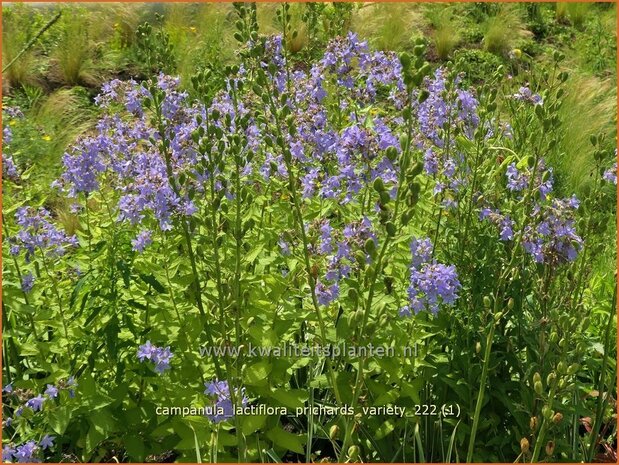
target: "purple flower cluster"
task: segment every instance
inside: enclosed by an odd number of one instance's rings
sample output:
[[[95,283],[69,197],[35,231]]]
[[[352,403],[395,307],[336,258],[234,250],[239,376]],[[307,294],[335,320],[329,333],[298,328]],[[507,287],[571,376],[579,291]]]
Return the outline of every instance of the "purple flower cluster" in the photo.
[[[8,445],[4,446],[2,454],[3,462],[30,463],[38,463],[42,461],[37,457],[40,447],[35,441],[31,440],[23,444],[15,447]]]
[[[3,461],[7,461],[23,463],[40,462],[37,455],[39,451],[48,449],[54,446],[53,441],[56,437],[45,434],[38,444],[34,441],[30,441],[18,446],[12,444],[6,445],[3,449]],[[71,377],[66,380],[61,380],[57,386],[48,383],[43,394],[39,394],[33,397],[28,398],[23,404],[14,409],[14,415],[16,419],[22,417],[25,408],[31,409],[34,413],[41,412],[46,402],[51,401],[58,398],[60,390],[69,390],[69,397],[74,397],[74,390],[77,385],[74,378]],[[14,389],[11,383],[3,387],[2,391],[8,398],[3,399],[3,404],[6,406],[11,404],[11,400],[23,401],[25,397],[31,395],[30,391],[26,391],[21,389]],[[3,423],[3,427],[8,428],[13,426],[14,419],[10,417],[5,417]],[[14,428],[21,428],[20,425]]]
[[[499,228],[500,239],[503,241],[508,241],[514,239],[514,233],[513,229],[515,225],[514,221],[507,215],[503,214],[497,209],[485,208],[480,211],[480,220],[488,220]]]
[[[339,297],[339,283],[341,279],[348,277],[357,263],[354,254],[358,250],[362,250],[368,238],[377,243],[376,235],[372,230],[372,225],[370,219],[365,217],[360,221],[346,225],[341,232],[334,230],[328,220],[323,220],[319,226],[320,234],[317,254],[325,258],[327,265],[327,270],[324,276],[316,283],[316,293],[318,301],[321,305],[328,305]],[[371,258],[364,252],[366,262],[370,262]]]
[[[143,252],[146,247],[152,243],[152,232],[147,230],[140,232],[136,238],[132,240],[133,250],[139,252],[139,253]]]
[[[3,128],[2,145],[3,145],[2,158],[3,178],[14,181],[18,180],[20,175],[12,156],[7,153],[7,149],[13,139],[13,134],[11,129],[8,125]],[[19,109],[15,107],[7,107],[2,109],[6,116],[3,120],[3,123],[9,122],[15,118],[22,118],[23,115]]]
[[[28,293],[32,290],[34,285],[35,279],[34,275],[30,272],[27,273],[22,276],[21,286],[22,290],[24,293]]]
[[[514,162],[508,165],[506,172],[507,182],[507,188],[513,192],[521,192],[527,189],[530,185],[532,173],[532,168],[527,167],[519,168]],[[544,160],[540,159],[537,166],[535,176],[533,183],[533,189],[538,191],[543,201],[553,189],[553,183],[552,168],[546,168]]]
[[[208,408],[212,409],[212,413],[206,415],[212,422],[217,423],[233,418],[235,414],[234,406],[232,402],[230,388],[228,381],[222,381],[216,380],[205,384],[205,393],[213,400],[213,404]],[[235,391],[236,394],[241,396],[241,405],[244,406],[250,401],[245,395],[245,391],[243,387],[240,391]]]
[[[479,124],[479,118],[477,114],[478,101],[470,91],[456,87],[455,91],[447,91],[447,82],[446,71],[439,67],[432,78],[426,78],[424,82],[424,88],[428,93],[428,98],[418,105],[416,114],[421,134],[427,141],[420,140],[419,143],[426,147],[431,146],[443,148],[448,144],[452,145],[454,141],[446,141],[443,129],[446,124],[462,127],[465,133],[469,135]],[[457,78],[455,84],[460,84]],[[428,169],[429,174],[434,174]]]
[[[401,65],[395,53],[391,52],[370,52],[367,41],[360,41],[355,33],[349,32],[346,37],[338,37],[330,42],[322,58],[312,70],[311,74],[314,78],[314,88],[313,93],[322,97],[327,94],[321,86],[324,79],[335,78],[335,82],[340,89],[349,91],[357,103],[373,103],[380,88],[390,89],[390,99],[396,103],[398,93],[404,90],[404,86]]]
[[[35,209],[31,207],[20,207],[16,213],[16,219],[17,223],[21,228],[17,235],[9,239],[11,246],[10,250],[13,255],[17,255],[24,249],[27,262],[31,261],[37,249],[48,256],[55,257],[64,255],[67,247],[74,247],[79,245],[76,236],[68,236],[65,232],[58,229],[51,223],[51,214],[44,208]],[[32,284],[33,280],[29,279],[25,285]]]
[[[523,247],[533,258],[536,262],[554,265],[574,260],[579,250],[582,246],[582,239],[576,232],[574,215],[579,206],[579,200],[574,196],[567,199],[553,199],[549,202],[535,206],[533,213],[535,221],[534,226],[525,226],[523,238]]]
[[[39,451],[45,450],[54,447],[54,442],[55,437],[46,434],[41,439],[38,444],[33,439],[21,445],[16,446],[10,445],[4,445],[2,452],[2,462],[28,463],[39,463],[42,461],[38,456]]]
[[[526,86],[522,86],[517,93],[513,94],[513,98],[519,101],[525,102],[534,105],[543,105],[543,101],[542,97],[538,94],[532,92],[530,88]]]
[[[170,362],[173,355],[169,347],[162,348],[152,345],[150,341],[148,341],[139,347],[137,353],[137,357],[140,362],[144,362],[145,360],[149,360],[155,364],[155,371],[160,374],[170,368]]]
[[[325,199],[337,199],[344,203],[350,202],[363,187],[378,177],[382,178],[386,185],[394,187],[397,180],[397,169],[384,152],[391,147],[399,149],[399,145],[393,131],[382,118],[375,117],[370,127],[354,120],[338,134],[330,129],[319,141],[316,134],[306,139],[309,145],[308,151],[315,155],[304,164],[305,174],[302,179],[303,197],[308,198],[316,194]]]
[[[74,147],[70,153],[68,152],[63,155],[63,162],[65,170],[61,178],[52,184],[53,187],[68,186],[68,195],[73,198],[79,193],[83,193],[87,195],[99,189],[98,175],[105,171],[106,167],[103,161],[102,154],[107,143],[104,137],[100,135],[97,137],[91,137],[83,139]]]
[[[19,172],[12,157],[4,154],[2,154],[3,178],[15,181],[15,180],[19,179]]]
[[[425,172],[435,178],[436,182],[434,190],[435,195],[442,194],[444,207],[455,207],[458,203],[454,200],[465,182],[465,176],[469,170],[464,155],[458,151],[453,135],[456,129],[460,129],[466,137],[471,138],[480,121],[477,111],[479,103],[471,91],[461,88],[461,79],[456,77],[452,86],[448,86],[448,80],[445,69],[438,68],[432,77],[427,77],[424,81],[424,90],[428,93],[428,97],[416,106],[416,117],[418,128],[418,132],[414,139],[414,143],[418,150],[422,152]],[[452,128],[448,137],[447,127]]]
[[[401,316],[411,316],[413,311],[416,314],[423,310],[427,310],[434,314],[438,313],[440,304],[453,305],[458,297],[457,293],[461,286],[454,266],[441,264],[432,258],[432,244],[430,239],[418,239],[414,238],[410,246],[412,258],[410,270],[410,284],[408,290],[409,304],[401,308],[399,312]]]
[[[204,166],[208,161],[200,157],[195,136],[197,129],[206,129],[204,121],[214,120],[213,115],[216,111],[221,118],[213,124],[223,131],[217,135],[209,134],[210,142],[227,144],[227,137],[236,133],[236,118],[248,115],[242,104],[235,107],[230,96],[223,93],[216,97],[208,109],[201,105],[190,105],[186,93],[179,90],[180,79],[161,74],[155,81],[140,85],[132,81],[123,82],[115,80],[105,85],[96,102],[104,108],[110,108],[110,114],[99,121],[96,134],[80,141],[63,157],[64,173],[54,184],[72,196],[82,193],[89,194],[104,186],[118,193],[118,219],[136,225],[146,222],[153,216],[161,230],[171,230],[174,216],[191,216],[197,212],[197,207],[189,197],[198,192],[204,192],[204,183],[219,173],[205,171]],[[131,242],[135,250],[142,251],[150,242],[149,233],[144,231]],[[253,125],[247,129],[247,147],[255,149],[259,139],[257,127]],[[148,113],[141,110],[146,104],[157,107],[161,116],[161,125]],[[113,107],[115,103],[124,107],[132,114],[123,118]],[[228,126],[223,123],[228,116],[233,120]],[[162,130],[168,143],[162,144]],[[222,182],[216,181],[217,189],[222,189]],[[247,166],[243,173],[248,174],[252,166]]]
[[[615,162],[615,164],[609,169],[604,172],[602,178],[606,181],[613,184],[617,185],[617,162]]]

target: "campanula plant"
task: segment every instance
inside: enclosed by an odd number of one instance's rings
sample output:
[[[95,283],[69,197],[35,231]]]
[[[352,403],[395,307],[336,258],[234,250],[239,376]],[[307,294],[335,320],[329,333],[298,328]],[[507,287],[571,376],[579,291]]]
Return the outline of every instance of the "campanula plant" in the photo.
[[[282,34],[259,35],[254,4],[234,6],[238,61],[218,70],[202,69],[187,82],[173,75],[169,40],[154,46],[152,29],[140,27],[139,49],[156,73],[144,79],[114,79],[104,84],[94,100],[99,112],[95,126],[65,150],[61,172],[42,198],[27,199],[27,164],[12,155],[11,118],[21,117],[17,109],[6,110],[3,145],[5,377],[3,392],[3,461],[143,461],[170,458],[180,461],[328,461],[349,462],[590,460],[599,447],[612,401],[613,282],[610,275],[596,273],[609,223],[616,179],[615,155],[604,133],[591,138],[595,161],[592,192],[577,197],[552,168],[564,129],[560,116],[567,76],[558,53],[546,72],[533,68],[510,77],[502,66],[473,88],[457,63],[430,65],[426,41],[419,39],[408,52],[377,51],[356,32],[345,31],[323,45],[312,39],[317,56],[302,60],[290,50],[294,35],[289,4],[282,5],[276,18]],[[577,428],[586,412],[591,422],[589,433],[581,436]],[[315,35],[317,9],[305,16]],[[582,396],[586,389],[597,389],[597,398]],[[385,414],[386,407],[404,415]]]

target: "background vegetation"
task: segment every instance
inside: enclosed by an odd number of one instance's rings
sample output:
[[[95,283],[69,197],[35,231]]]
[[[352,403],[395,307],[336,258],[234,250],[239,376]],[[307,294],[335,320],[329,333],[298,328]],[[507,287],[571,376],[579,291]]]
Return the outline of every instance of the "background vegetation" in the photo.
[[[601,187],[593,173],[599,166],[599,153],[611,153],[616,145],[616,4],[540,3],[496,4],[492,3],[396,4],[353,3],[290,4],[286,25],[282,24],[281,5],[260,3],[256,7],[256,23],[261,34],[285,34],[284,45],[295,69],[306,70],[323,55],[327,42],[352,30],[374,50],[418,53],[421,47],[432,71],[442,66],[462,73],[462,86],[472,86],[485,96],[494,88],[499,90],[498,109],[509,114],[512,94],[525,82],[536,93],[565,71],[567,79],[561,86],[562,95],[550,95],[563,103],[552,110],[557,137],[546,161],[554,170],[556,196],[584,198]],[[30,205],[44,205],[67,233],[91,237],[65,197],[49,186],[63,172],[62,156],[80,136],[94,135],[103,112],[94,102],[103,84],[113,79],[145,81],[162,72],[180,77],[181,87],[193,98],[207,99],[226,86],[226,66],[241,64],[243,49],[238,9],[232,4],[187,4],[102,4],[42,5],[14,4],[3,7],[3,107],[19,107],[25,117],[7,119],[13,138],[11,153],[22,175],[11,187],[11,195]],[[586,374],[576,380],[584,409],[565,409],[565,421],[555,416],[545,419],[560,442],[548,441],[537,457],[552,456],[556,445],[562,460],[616,460],[616,394],[611,385],[616,377],[614,338],[617,323],[610,317],[616,261],[616,196],[608,187],[594,204],[595,218],[586,225],[599,241],[582,270],[582,305],[591,310],[591,319],[553,322],[561,333],[577,327],[581,333],[573,348],[558,336],[554,343],[568,360],[581,362]],[[80,380],[80,402],[69,428],[61,411],[45,419],[55,431],[68,429],[81,452],[55,456],[66,461],[196,460],[195,429],[205,431],[204,423],[175,425],[176,442],[156,443],[157,454],[146,450],[143,442],[123,441],[122,427],[141,428],[139,399],[133,418],[114,419],[110,398],[122,398],[123,392],[104,392],[87,373]],[[424,420],[403,433],[414,449],[408,458],[398,436],[391,442],[391,424],[371,424],[372,432],[359,431],[374,452],[369,460],[463,461],[470,430],[469,423],[449,420],[435,422]],[[474,459],[492,461],[531,459],[528,443],[515,443],[497,433],[503,425],[499,411],[519,420],[518,431],[529,430],[526,404],[536,404],[535,393],[524,383],[511,381],[486,397],[479,437],[494,437]],[[437,379],[438,393],[427,383],[409,387],[425,400],[452,390],[468,402],[467,412],[474,411],[478,380],[482,372],[482,354],[468,366],[467,356],[487,348],[469,337],[472,331],[461,341],[464,353],[443,357],[441,341],[426,345],[428,366],[417,367]],[[326,429],[315,438],[325,450],[317,455],[306,454],[294,434],[305,425],[287,424],[268,440],[269,447],[254,446],[252,461],[332,460],[335,452],[329,448],[335,442]],[[127,263],[117,257],[132,254],[125,236],[111,240],[117,249],[97,258],[112,274],[94,299],[104,300],[105,284],[126,280]],[[114,296],[137,310],[169,303],[158,291],[159,281],[144,273],[135,285],[146,297],[138,302],[130,295]],[[494,346],[500,365],[488,385],[502,381],[501,367],[518,362],[510,336],[517,330],[504,324]],[[120,321],[106,321],[100,340],[115,348],[133,337]],[[457,338],[454,321],[444,317],[414,330],[428,338],[443,332]],[[523,118],[512,123],[524,141],[535,120],[534,113],[512,111]],[[562,274],[554,291],[566,298],[565,305],[580,305],[569,300],[573,274]],[[70,304],[83,311],[88,291],[76,287]],[[16,349],[5,342],[29,337],[22,328],[5,340],[4,354]],[[533,347],[544,343],[518,329],[518,338]],[[58,12],[61,16],[30,47],[26,47]],[[233,435],[222,430],[219,438],[226,447],[235,445]],[[103,206],[94,201],[85,207],[103,218]],[[161,245],[166,257],[178,255],[173,243]],[[483,272],[490,269],[460,271],[490,282]],[[14,359],[39,354],[22,347]],[[376,382],[374,396],[391,396]],[[136,267],[148,271],[149,261],[138,258]],[[108,374],[111,382],[124,376],[120,371]],[[41,380],[33,368],[31,388]],[[522,370],[535,384],[539,381],[523,366]],[[539,382],[548,388],[554,381],[545,377]],[[19,285],[16,278],[10,290],[17,296]],[[451,377],[453,372],[468,376],[467,380]],[[186,286],[180,273],[174,284]],[[219,459],[236,459],[222,451]],[[290,213],[275,210],[275,219]],[[87,362],[91,368],[97,363],[93,355]],[[299,398],[287,398],[288,404],[298,404]],[[170,437],[161,428],[156,437]],[[6,366],[5,384],[12,374]],[[184,269],[176,260],[171,267]],[[564,365],[562,375],[573,369]],[[281,333],[289,329],[283,320]],[[392,376],[387,365],[380,368]],[[545,361],[551,368],[557,360]]]

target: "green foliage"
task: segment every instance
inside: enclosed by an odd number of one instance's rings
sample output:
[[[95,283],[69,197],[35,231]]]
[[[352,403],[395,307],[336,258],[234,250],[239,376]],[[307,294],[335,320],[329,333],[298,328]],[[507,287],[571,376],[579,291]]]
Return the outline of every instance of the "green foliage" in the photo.
[[[454,13],[452,8],[445,7],[441,10],[437,9],[430,10],[429,16],[430,22],[434,29],[433,36],[437,56],[441,60],[446,60],[450,55],[461,39],[459,28],[454,19]]]
[[[517,40],[527,37],[531,33],[524,28],[520,10],[510,5],[504,4],[500,9],[496,15],[490,17],[486,20],[483,44],[485,50],[498,55],[506,55],[515,45]]]
[[[3,446],[55,435],[56,447],[38,453],[47,461],[120,462],[530,462],[611,460],[616,434],[616,275],[616,186],[600,178],[616,158],[615,6],[555,6],[538,4],[506,5],[482,2],[452,5],[316,3],[282,5],[262,3],[63,7],[63,19],[6,73],[3,108],[21,107],[25,117],[2,116],[13,140],[3,143],[3,158],[12,157],[20,176],[3,175],[3,384],[12,383],[15,392],[3,394],[4,429]],[[319,62],[329,41],[352,30],[374,50],[397,51],[402,69],[402,89],[375,84],[376,98],[366,100],[367,75],[348,88],[327,72],[320,76],[324,97],[318,112],[299,112],[287,101],[305,84],[295,76]],[[320,128],[323,120],[337,142],[344,133],[375,131],[380,118],[390,126],[382,145],[360,145],[354,157],[368,150],[367,168],[351,201],[300,192],[311,165],[292,149],[300,130],[333,144]],[[573,224],[584,244],[574,261],[538,264],[519,241],[536,218],[535,208],[574,194],[581,200]],[[403,317],[398,314],[410,300],[411,237],[432,239],[431,262],[453,264],[462,285],[456,304]],[[337,229],[365,217],[371,218],[373,235],[352,244],[351,272],[339,280],[339,297],[326,305],[313,300],[329,261],[318,253],[325,219]],[[72,197],[50,184],[64,171],[62,156],[78,141],[101,135],[95,124],[115,124],[100,151],[116,161],[115,170],[95,171],[98,188]],[[15,219],[20,206],[45,207],[54,226],[80,241],[62,257],[37,252],[31,258],[11,253],[20,228]],[[218,424],[202,414],[155,414],[157,407],[201,408],[212,402],[203,389],[215,379],[228,380],[238,403],[247,395],[252,406],[287,407],[289,414],[235,415]],[[122,204],[133,187],[118,181],[126,174],[138,185],[167,197],[176,189],[197,208],[191,215],[175,214],[164,229],[147,209],[136,221],[121,219]],[[394,356],[299,356],[203,354],[201,347],[279,348],[283,344],[333,348],[367,343],[396,350]],[[13,57],[55,10],[15,4],[3,8],[4,60]],[[432,101],[431,115],[440,114],[442,102],[453,102],[454,115],[465,111],[472,98],[478,122],[469,127],[450,117],[435,132],[444,144],[429,142],[418,108]],[[117,101],[104,108],[93,105],[102,81],[113,78],[142,85],[139,111]],[[555,188],[545,199],[531,182],[517,192],[507,186],[507,169],[534,170],[542,158],[551,169]],[[164,91],[148,80],[161,71],[181,76],[182,116],[164,117]],[[173,348],[172,369],[158,373],[152,360],[138,361],[135,351],[146,342]],[[325,151],[315,189],[323,189],[339,170],[342,142]],[[59,397],[46,400],[41,413],[27,407],[20,418],[15,410],[50,385],[59,386]],[[495,208],[515,222],[512,239],[504,240],[492,217],[480,218],[484,207]],[[272,34],[284,34],[282,65],[268,66],[264,47]],[[146,154],[154,166],[141,178],[127,172],[127,161]],[[432,155],[453,162],[455,174],[429,173],[425,165]],[[138,119],[151,133],[130,144],[121,143],[125,130]],[[446,90],[431,95],[426,86],[440,67]],[[378,161],[397,168],[394,178],[372,178]],[[354,405],[359,415],[302,410]],[[221,106],[207,118],[193,115],[193,105],[210,105]],[[152,240],[143,252],[135,248],[136,235],[151,230]],[[368,414],[363,408],[401,408],[406,414]],[[171,171],[170,152],[192,161]],[[33,289],[25,293],[21,281],[28,272],[37,278]],[[310,159],[319,151],[304,145],[300,153]],[[347,65],[354,74],[363,65],[355,58]],[[540,100],[522,97],[524,86]]]
[[[591,4],[583,2],[557,2],[556,7],[556,12],[557,20],[561,22],[569,21],[575,28],[581,28],[584,24],[591,8]]]
[[[464,73],[465,78],[469,84],[474,84],[483,83],[498,70],[500,66],[504,64],[503,60],[495,55],[484,50],[472,49],[460,49],[454,55],[453,61],[458,70]]]

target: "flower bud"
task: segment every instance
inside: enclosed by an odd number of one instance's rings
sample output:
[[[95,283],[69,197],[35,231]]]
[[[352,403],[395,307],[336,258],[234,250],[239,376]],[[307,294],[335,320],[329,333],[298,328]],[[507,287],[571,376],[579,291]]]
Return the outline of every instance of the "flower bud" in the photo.
[[[486,308],[490,308],[491,304],[491,300],[489,296],[484,296],[483,301],[484,307]]]
[[[405,69],[405,70],[409,68],[411,64],[411,59],[408,53],[404,52],[403,52],[399,54],[399,59],[403,69]]]
[[[529,450],[529,442],[527,438],[523,437],[520,441],[521,452],[523,453],[527,453]]]
[[[481,343],[479,341],[476,343],[475,350],[478,355],[479,354],[481,350]]]
[[[380,193],[380,202],[382,205],[386,205],[390,202],[391,198],[388,192],[384,190],[381,192]]]
[[[566,364],[562,361],[557,365],[557,370],[559,374],[565,374],[567,370]]]
[[[542,413],[543,417],[547,420],[549,420],[553,417],[554,413],[550,407],[546,405],[542,409]]]
[[[372,238],[368,238],[365,243],[364,249],[367,253],[371,254],[376,251],[376,246],[374,241]]]
[[[553,372],[551,372],[547,377],[547,385],[552,385],[556,379],[556,374]]]
[[[383,181],[380,177],[377,177],[374,181],[373,185],[374,189],[375,190],[380,193],[381,191],[382,193],[385,189],[385,187]]]
[[[514,299],[510,297],[508,301],[507,306],[508,310],[509,310],[513,309],[514,305]]]
[[[578,371],[580,367],[578,363],[574,363],[568,367],[567,372],[568,375],[573,375]]]
[[[554,451],[555,445],[554,441],[548,441],[547,445],[546,443],[545,451],[548,456],[550,456],[552,455]]]
[[[542,381],[536,381],[534,384],[534,388],[535,392],[539,395],[542,395],[543,391],[543,386],[541,382]]]
[[[393,162],[397,157],[398,153],[396,148],[392,146],[389,146],[386,151],[386,155],[389,160]]]
[[[332,425],[329,431],[329,436],[331,440],[333,440],[337,439],[339,435],[340,429],[338,425]]]
[[[424,166],[422,162],[416,162],[413,166],[411,171],[411,175],[414,177],[418,176],[423,170],[423,166]]]
[[[390,237],[394,237],[396,233],[396,229],[395,225],[391,222],[388,222],[385,226],[387,232]]]
[[[408,148],[409,143],[409,139],[407,135],[402,135],[400,138],[400,144],[402,151],[406,151]]]
[[[555,331],[553,331],[550,336],[549,341],[551,343],[557,343],[558,341],[558,333]]]
[[[530,423],[529,425],[532,432],[533,430],[533,432],[537,430],[538,422],[538,420],[536,416],[534,416],[530,418]]]
[[[561,422],[563,418],[563,415],[559,412],[558,412],[553,416],[552,420],[554,424],[557,424]]]
[[[541,374],[540,376],[539,372],[536,372],[533,376],[533,381],[535,382],[539,382],[537,381],[541,382]]]
[[[402,213],[401,218],[402,225],[406,226],[410,222],[411,216],[410,212],[406,211]]]
[[[353,445],[349,447],[348,452],[348,456],[350,460],[355,460],[358,458],[359,454],[359,448],[357,445]]]

